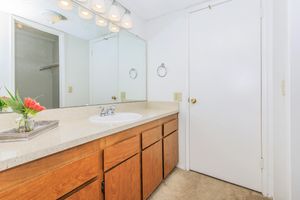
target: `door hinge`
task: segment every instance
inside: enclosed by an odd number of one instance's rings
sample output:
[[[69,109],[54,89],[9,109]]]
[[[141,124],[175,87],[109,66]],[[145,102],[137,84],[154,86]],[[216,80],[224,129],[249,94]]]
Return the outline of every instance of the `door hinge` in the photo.
[[[264,158],[261,158],[260,164],[262,171],[264,168]]]
[[[105,182],[103,180],[101,183],[101,190],[104,195],[105,192]]]

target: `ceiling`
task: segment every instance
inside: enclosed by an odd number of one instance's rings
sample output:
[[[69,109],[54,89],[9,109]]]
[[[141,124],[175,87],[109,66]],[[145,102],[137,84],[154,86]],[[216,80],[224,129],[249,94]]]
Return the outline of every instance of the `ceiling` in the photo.
[[[180,10],[199,3],[209,1],[207,0],[117,0],[133,12],[138,16],[145,20],[149,20],[175,11]]]

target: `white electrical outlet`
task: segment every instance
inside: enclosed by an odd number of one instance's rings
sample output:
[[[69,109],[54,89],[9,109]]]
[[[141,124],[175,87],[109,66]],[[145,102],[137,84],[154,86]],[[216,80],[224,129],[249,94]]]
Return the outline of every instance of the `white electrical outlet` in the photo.
[[[286,96],[286,82],[287,81],[283,80],[281,82],[281,94],[282,96]]]
[[[178,102],[182,102],[182,93],[180,92],[175,92],[174,95],[174,101]]]
[[[70,86],[68,88],[68,93],[73,93],[73,88],[74,87]]]

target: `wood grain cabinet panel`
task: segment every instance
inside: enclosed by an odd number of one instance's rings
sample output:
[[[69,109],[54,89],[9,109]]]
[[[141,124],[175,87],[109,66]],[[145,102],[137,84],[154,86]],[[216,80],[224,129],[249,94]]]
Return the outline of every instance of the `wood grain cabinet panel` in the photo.
[[[131,138],[111,146],[104,149],[104,171],[106,171],[117,165],[122,162],[136,154],[140,151],[140,140],[139,136],[136,136]]]
[[[163,178],[163,174],[162,147],[162,142],[160,139],[160,141],[154,144],[146,149],[142,152],[142,163],[143,191],[143,199],[147,199],[152,193],[160,184]]]
[[[162,126],[158,126],[158,127],[153,128],[149,130],[142,132],[142,148],[144,149],[158,141],[162,138]]]
[[[105,181],[105,200],[141,200],[141,171],[140,158],[140,154],[138,154],[105,173],[104,177]]]
[[[23,182],[23,183],[9,189],[4,192],[0,192],[0,199],[7,200],[28,200],[53,199],[57,199],[72,191],[81,185],[97,176],[99,168],[99,156],[97,153],[69,164],[57,169],[48,172],[48,173],[27,181]]]
[[[175,132],[169,135],[163,139],[164,152],[163,156],[164,154],[163,160],[164,158],[164,178],[166,178],[169,174],[176,166],[178,162],[178,131]]]
[[[166,136],[172,133],[177,130],[178,130],[178,119],[173,119],[175,120],[172,120],[164,124],[164,136]]]
[[[63,199],[68,200],[102,200],[100,188],[100,182],[97,180],[93,182],[84,187],[78,191],[73,193],[72,195],[66,198]]]
[[[53,200],[57,199],[80,200],[136,200],[147,199],[159,185],[164,177],[166,177],[174,168],[177,164],[178,160],[178,115],[174,114],[103,138],[24,164],[4,171],[0,172],[0,200]],[[104,179],[104,197],[101,191],[101,184]]]

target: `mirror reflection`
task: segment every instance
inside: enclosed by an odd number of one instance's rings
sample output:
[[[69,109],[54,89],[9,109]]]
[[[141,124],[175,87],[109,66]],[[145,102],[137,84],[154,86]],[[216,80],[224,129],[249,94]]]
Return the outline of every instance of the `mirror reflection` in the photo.
[[[48,109],[55,108],[96,104],[113,103],[133,101],[146,101],[146,44],[144,40],[122,28],[117,32],[110,31],[110,27],[99,26],[95,21],[100,17],[93,16],[87,19],[82,18],[77,11],[80,7],[75,3],[72,10],[65,10],[58,6],[59,1],[53,0],[19,1],[15,0],[0,8],[0,27],[1,31],[0,38],[0,96],[7,96],[5,88],[19,93],[22,98],[27,97],[38,98],[38,101]]]

